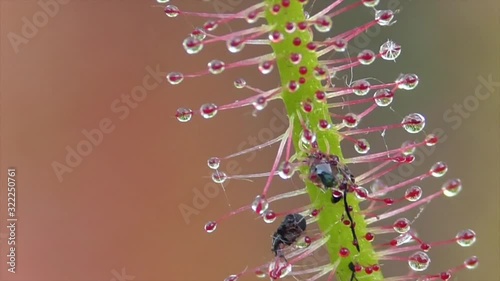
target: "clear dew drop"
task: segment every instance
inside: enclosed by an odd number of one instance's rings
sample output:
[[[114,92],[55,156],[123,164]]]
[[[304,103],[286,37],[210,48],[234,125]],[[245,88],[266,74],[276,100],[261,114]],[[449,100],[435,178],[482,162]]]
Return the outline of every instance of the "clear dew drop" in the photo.
[[[219,60],[213,60],[209,62],[207,66],[210,73],[214,74],[218,74],[222,73],[225,69],[225,64],[223,61]]]
[[[389,60],[393,61],[397,59],[401,53],[401,46],[392,41],[389,40],[380,46],[379,52],[383,60]]]
[[[447,173],[448,169],[447,164],[443,162],[437,162],[431,167],[430,172],[433,177],[441,177],[445,175]]]
[[[354,193],[357,198],[363,201],[364,200],[366,200],[366,197],[369,196],[369,191],[365,188],[360,186],[358,187],[357,187],[355,192]]]
[[[381,11],[376,11],[375,15],[375,19],[380,26],[388,26],[394,23],[394,22],[391,21],[394,19],[394,15],[393,11],[389,10],[379,10]]]
[[[414,141],[405,141],[401,146],[401,150],[402,154],[406,156],[414,154],[416,150],[416,146],[413,146],[417,143]]]
[[[246,80],[243,79],[243,78],[239,78],[235,80],[234,83],[235,88],[240,89],[244,88],[247,84]]]
[[[165,14],[169,17],[173,18],[178,16],[180,12],[178,8],[179,7],[177,7],[173,5],[167,5],[164,9]]]
[[[414,113],[407,115],[402,121],[403,127],[408,133],[412,133],[413,134],[421,132],[424,129],[425,125],[425,120],[424,116],[418,113]]]
[[[473,230],[469,229],[467,229],[457,233],[456,238],[455,236],[457,244],[463,247],[468,247],[473,245],[476,241],[476,234]]]
[[[217,114],[218,110],[218,106],[212,103],[208,103],[203,105],[200,107],[200,112],[203,118],[208,119],[212,118]]]
[[[256,196],[256,197],[252,203],[251,207],[254,212],[259,215],[261,215],[269,208],[269,204],[267,200],[261,195]]]
[[[304,113],[310,113],[312,112],[314,108],[312,103],[308,101],[304,101],[302,102],[301,103],[301,108]]]
[[[449,197],[453,197],[459,194],[462,189],[462,184],[460,179],[451,179],[447,181],[442,185],[442,191],[445,196]]]
[[[311,242],[310,237],[307,236],[303,238],[296,242],[295,247],[298,249],[304,249],[310,246]]]
[[[268,223],[272,223],[276,220],[277,216],[275,212],[271,210],[268,210],[264,213],[263,218],[264,222]]]
[[[395,237],[396,244],[393,246],[399,246],[410,242],[414,239],[413,238],[409,233],[403,233],[405,234],[400,234],[396,239]]]
[[[425,142],[426,146],[433,146],[437,144],[438,142],[438,137],[433,134],[430,134],[425,137]]]
[[[404,162],[407,163],[413,163],[415,161],[416,157],[413,155],[412,155],[405,157],[405,158]]]
[[[277,15],[278,15],[280,11],[282,6],[279,4],[275,4],[270,10],[271,13],[276,16]]]
[[[410,186],[405,192],[405,199],[411,202],[413,202],[417,201],[421,198],[423,191],[422,193],[422,188],[418,186]]]
[[[228,51],[232,53],[237,53],[241,51],[244,48],[245,44],[242,38],[238,37],[236,37],[228,40],[226,43]]]
[[[325,33],[330,31],[332,27],[332,19],[328,16],[323,16],[316,19],[315,18],[314,25],[315,29],[319,32]]]
[[[377,193],[378,195],[376,196],[383,196],[387,194],[387,193],[383,190],[387,188],[387,186],[381,179],[377,179],[371,184],[370,188],[372,192],[373,193]]]
[[[203,44],[202,41],[192,36],[190,36],[185,39],[184,38],[183,44],[182,44],[185,50],[188,54],[196,54],[200,52],[203,48]]]
[[[379,0],[364,0],[362,1],[364,6],[369,7],[374,7],[378,5],[379,4]]]
[[[191,109],[185,108],[178,108],[176,112],[176,119],[179,121],[184,123],[187,122],[191,120],[193,115],[193,111]]]
[[[280,167],[278,173],[279,176],[283,179],[288,179],[292,177],[295,171],[292,166],[290,162],[283,162]]]
[[[294,246],[295,246],[296,249],[304,249],[308,247],[310,245],[306,244],[302,239],[301,241],[297,241]]]
[[[475,269],[479,265],[478,258],[476,256],[472,256],[464,261],[464,264],[467,269]]]
[[[212,157],[207,160],[207,164],[209,168],[215,170],[219,168],[221,162],[220,158],[216,157]]]
[[[313,75],[316,80],[321,81],[329,78],[329,70],[327,66],[322,65],[318,65],[314,70]]]
[[[302,54],[298,53],[292,53],[289,58],[290,62],[294,64],[299,64],[301,62],[302,58]]]
[[[351,87],[353,90],[354,94],[359,96],[363,96],[367,95],[370,90],[371,85],[368,81],[363,79],[364,80],[358,80],[352,83]]]
[[[446,272],[441,272],[439,275],[441,280],[446,281],[450,280],[452,276],[452,271],[444,271]]]
[[[300,85],[297,81],[291,80],[293,81],[289,81],[287,88],[287,90],[291,93],[293,93],[299,90],[300,86]]]
[[[246,23],[252,24],[256,22],[259,18],[259,10],[252,10],[254,11],[249,11],[245,17],[245,20],[248,22]]]
[[[357,57],[358,61],[363,65],[369,65],[375,61],[376,57],[375,53],[373,51],[369,50],[364,50],[360,52]]]
[[[221,184],[225,182],[228,178],[227,174],[223,172],[219,171],[214,171],[216,172],[212,173],[212,177],[211,175],[213,182],[214,182],[218,184]]]
[[[166,78],[169,83],[173,85],[176,85],[182,82],[184,78],[184,76],[182,73],[178,72],[171,72],[167,74]]]
[[[289,22],[287,23],[286,23],[285,27],[285,31],[290,34],[295,32],[297,27],[296,23],[294,22]]]
[[[308,129],[303,129],[301,133],[301,139],[302,143],[307,144],[313,144],[316,140],[316,134],[310,130]]]
[[[393,93],[388,89],[380,89],[376,91],[373,97],[376,104],[381,107],[385,107],[390,105],[392,103],[393,99]]]
[[[190,35],[192,37],[200,41],[201,41],[205,39],[207,35],[205,31],[201,28],[198,27],[194,29]]]
[[[233,275],[235,274],[231,275],[224,279],[224,281],[237,281],[239,277],[238,275]]]
[[[214,221],[210,221],[205,224],[204,228],[207,233],[211,233],[215,231],[217,227],[217,223]]]
[[[259,269],[258,268],[255,272],[255,276],[258,278],[264,278],[266,277],[266,273],[263,271]]]
[[[157,3],[162,4],[164,4],[170,2],[170,0],[157,0]]]
[[[318,129],[321,131],[326,131],[330,129],[332,125],[326,120],[324,119],[322,119],[318,121]]]
[[[277,43],[281,42],[284,38],[284,35],[280,32],[277,30],[276,30],[269,33],[268,38],[272,43]]]
[[[203,28],[207,31],[214,31],[218,26],[218,25],[217,21],[211,20],[206,21],[203,25]]]
[[[263,96],[258,96],[256,100],[252,102],[252,106],[253,105],[255,109],[259,111],[264,109],[267,105],[268,104],[267,99]]]
[[[431,261],[428,255],[424,252],[419,251],[415,253],[408,258],[408,263],[411,269],[415,271],[422,271],[426,270],[429,266]]]
[[[263,74],[267,74],[271,73],[274,67],[273,61],[266,60],[261,62],[260,62],[258,66],[259,71]]]
[[[409,220],[405,218],[400,218],[395,221],[393,225],[393,229],[398,233],[402,234],[407,233],[410,229],[410,224],[411,224]]]
[[[350,128],[354,128],[358,126],[360,120],[357,115],[356,115],[353,113],[348,113],[344,116],[343,120],[343,124],[347,127]]]
[[[354,146],[355,150],[360,154],[364,154],[368,153],[370,149],[370,145],[368,141],[365,139],[358,139]]]
[[[406,90],[412,90],[418,86],[419,80],[418,76],[415,74],[402,74],[397,78],[395,82],[398,84],[398,88]]]
[[[333,45],[332,44],[333,49],[337,52],[344,52],[346,50],[348,43],[349,42],[345,39],[341,38],[340,39],[334,40]]]

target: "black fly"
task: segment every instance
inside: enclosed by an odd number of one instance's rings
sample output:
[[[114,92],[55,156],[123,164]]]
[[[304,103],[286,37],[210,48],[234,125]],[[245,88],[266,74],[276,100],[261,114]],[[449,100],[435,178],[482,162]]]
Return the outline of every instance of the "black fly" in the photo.
[[[293,244],[301,235],[306,229],[306,219],[301,215],[296,213],[287,215],[284,220],[280,225],[277,230],[273,235],[272,240],[272,250],[276,256],[284,257],[282,250],[285,246],[289,246]]]
[[[308,164],[310,168],[310,174],[309,179],[317,185],[325,189],[329,189],[333,188],[337,189],[342,187],[354,184],[355,178],[348,168],[348,167],[340,163],[339,157],[335,155],[327,155],[319,152],[312,154],[308,157]]]
[[[331,155],[326,155],[322,153],[315,153],[309,156],[310,175],[310,179],[316,184],[326,189],[330,188],[337,187],[338,183],[337,176],[337,165],[339,160],[338,157]]]
[[[332,193],[331,203],[336,204],[343,201],[345,210],[346,213],[350,222],[350,226],[353,237],[353,243],[358,251],[359,253],[360,249],[355,231],[355,224],[350,211],[347,199],[347,193],[351,191],[355,186],[355,177],[347,166],[341,163],[339,157],[335,155],[330,155],[319,152],[316,152],[309,155],[307,163],[308,163],[310,170],[309,178],[312,182],[326,190],[330,189]]]

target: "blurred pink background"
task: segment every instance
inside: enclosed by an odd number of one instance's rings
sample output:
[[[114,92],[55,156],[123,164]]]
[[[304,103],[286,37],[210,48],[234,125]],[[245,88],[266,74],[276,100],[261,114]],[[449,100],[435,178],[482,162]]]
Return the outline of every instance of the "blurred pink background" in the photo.
[[[0,279],[31,281],[113,281],[222,280],[228,275],[263,263],[271,258],[270,237],[276,225],[266,225],[247,213],[223,223],[212,236],[203,232],[204,223],[250,202],[263,186],[265,180],[229,182],[226,196],[221,191],[201,209],[186,220],[179,211],[181,204],[193,206],[194,190],[201,191],[210,181],[206,160],[213,155],[223,156],[236,152],[243,141],[260,133],[259,129],[267,126],[274,113],[271,106],[254,118],[249,108],[220,113],[212,120],[197,118],[186,124],[180,124],[173,116],[179,106],[195,108],[206,102],[222,104],[247,95],[234,89],[231,81],[243,75],[250,84],[266,90],[278,86],[276,73],[264,78],[253,68],[190,80],[175,87],[156,81],[147,69],[159,69],[164,73],[175,70],[187,73],[204,69],[208,60],[215,58],[231,61],[264,53],[264,47],[248,48],[240,55],[228,55],[223,44],[209,46],[197,56],[188,56],[180,43],[202,20],[194,18],[167,18],[153,0],[94,1],[74,0],[58,5],[58,10],[37,28],[28,38],[20,39],[24,25],[43,10],[37,1],[0,1],[1,47],[0,85],[1,99],[1,191],[0,234],[6,235],[6,171],[9,166],[17,168],[17,274],[7,272],[6,241],[2,238],[0,250]],[[403,45],[403,52],[397,64],[385,62],[355,72],[355,79],[371,75],[388,82],[402,72],[416,72],[422,80],[417,89],[396,99],[393,108],[375,116],[373,122],[398,122],[401,115],[419,111],[428,117],[427,129],[442,128],[449,139],[417,169],[423,172],[436,161],[443,160],[451,166],[447,178],[460,177],[465,187],[460,196],[450,199],[441,198],[431,203],[416,223],[420,233],[428,242],[453,237],[458,230],[472,227],[478,234],[478,242],[471,249],[450,245],[432,251],[432,272],[450,268],[472,255],[480,256],[480,267],[474,271],[461,272],[455,280],[499,280],[499,99],[500,87],[495,85],[488,100],[479,102],[477,109],[456,121],[445,120],[443,114],[472,95],[479,82],[479,76],[500,82],[500,4],[496,1],[402,1],[397,25],[385,29],[368,45],[374,50],[389,37]],[[98,129],[104,118],[110,133],[104,133],[101,142],[59,179],[53,169],[54,162],[64,163],[68,146],[74,150],[85,138],[81,131]],[[237,159],[235,170],[241,173],[267,172],[273,162],[275,147],[258,153],[250,162],[246,156]],[[121,98],[143,83],[148,78],[151,86],[141,102],[129,106]],[[197,1],[174,1],[181,9],[214,12],[214,4]],[[273,186],[274,194],[301,187],[300,181],[286,182],[277,180]],[[386,139],[390,147],[398,146],[402,140],[389,134]],[[441,179],[424,182],[423,189],[440,187]],[[338,23],[339,31],[351,27],[347,21]],[[230,26],[235,30],[247,24],[236,23]],[[308,202],[302,197],[294,206]],[[249,5],[241,3],[235,10]],[[278,205],[285,211],[286,204]]]

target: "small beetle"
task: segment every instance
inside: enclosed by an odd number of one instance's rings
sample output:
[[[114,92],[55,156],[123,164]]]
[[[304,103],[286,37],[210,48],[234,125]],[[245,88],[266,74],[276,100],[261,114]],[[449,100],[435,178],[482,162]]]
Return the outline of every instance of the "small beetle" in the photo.
[[[296,213],[287,215],[276,231],[273,235],[272,240],[272,250],[276,256],[284,257],[282,250],[285,246],[289,246],[295,242],[302,234],[306,229],[306,219],[301,215]]]

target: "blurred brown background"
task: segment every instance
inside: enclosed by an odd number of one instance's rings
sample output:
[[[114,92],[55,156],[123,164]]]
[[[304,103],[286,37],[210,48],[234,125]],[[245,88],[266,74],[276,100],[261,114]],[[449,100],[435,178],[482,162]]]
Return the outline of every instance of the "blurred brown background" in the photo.
[[[264,53],[263,47],[248,48],[241,54],[228,56],[223,44],[208,46],[198,57],[185,54],[180,42],[204,20],[193,18],[167,18],[153,0],[70,0],[51,8],[54,13],[44,18],[40,2],[28,0],[0,0],[1,48],[1,211],[0,234],[5,238],[6,169],[15,166],[17,174],[17,274],[7,272],[6,241],[2,239],[0,250],[0,279],[33,281],[92,280],[114,281],[222,280],[229,274],[264,263],[271,257],[269,237],[276,226],[263,224],[247,212],[224,223],[211,236],[203,232],[204,223],[250,202],[263,186],[265,180],[230,182],[227,187],[227,198],[220,192],[187,221],[179,212],[181,204],[193,206],[194,189],[200,191],[210,182],[206,158],[234,153],[240,144],[269,124],[273,114],[271,107],[253,118],[250,108],[221,113],[212,120],[193,119],[190,123],[181,124],[172,116],[179,105],[195,108],[206,102],[221,104],[246,96],[245,92],[237,92],[232,85],[233,78],[244,76],[250,84],[263,89],[275,87],[278,82],[274,76],[263,78],[255,68],[190,80],[176,87],[150,80],[152,86],[143,99],[126,113],[121,96],[128,95],[149,76],[147,68],[189,73],[202,69],[211,58],[220,58],[228,62]],[[381,62],[355,72],[355,78],[370,76],[389,82],[401,72],[416,72],[422,81],[412,93],[402,93],[393,104],[394,112],[386,110],[374,116],[373,123],[399,122],[401,116],[411,112],[420,112],[427,116],[427,129],[441,128],[449,139],[417,169],[423,171],[438,160],[446,161],[451,168],[446,178],[461,177],[465,187],[459,198],[435,200],[416,222],[420,234],[427,242],[453,237],[458,230],[472,227],[478,234],[478,242],[472,248],[461,248],[454,244],[431,250],[433,272],[452,267],[472,255],[479,255],[481,263],[477,270],[461,272],[455,280],[499,280],[499,154],[500,6],[495,0],[465,1],[388,1],[399,6],[398,24],[381,31],[367,46],[375,50],[389,37],[404,46],[398,63]],[[81,131],[97,129],[104,118],[112,130],[84,157],[58,179],[52,165],[55,161],[65,164],[66,148],[75,149],[85,138]],[[442,115],[456,104],[470,102],[481,76],[496,81],[488,98],[479,102],[466,118],[452,113],[453,122]],[[247,156],[238,158],[240,173],[266,172],[271,165],[275,149],[264,150],[249,162]],[[197,1],[174,1],[181,9],[214,12],[214,4]],[[335,23],[340,33],[350,27],[362,17],[371,17],[366,10],[358,10],[354,16]],[[274,193],[283,192],[292,185],[300,187],[300,181],[286,182],[275,180]],[[385,139],[390,147],[398,146],[406,135],[391,132]],[[235,11],[250,5],[241,2],[220,0],[222,4]],[[424,189],[439,188],[441,179],[423,182]],[[26,21],[33,23],[33,16],[40,26],[30,31]],[[247,24],[236,23],[230,27],[236,29]]]

